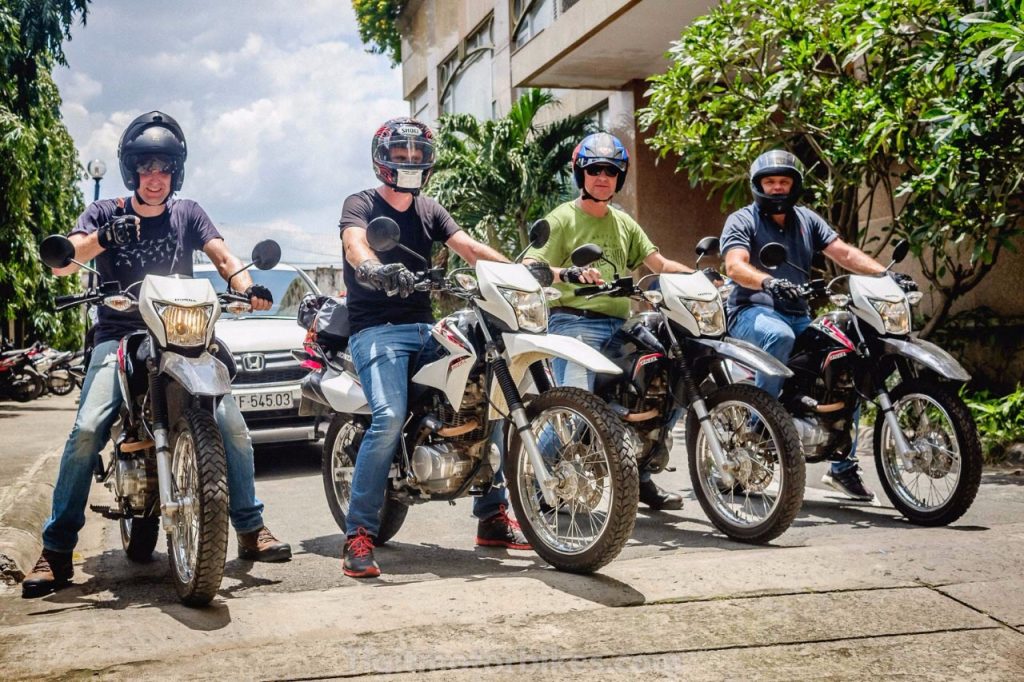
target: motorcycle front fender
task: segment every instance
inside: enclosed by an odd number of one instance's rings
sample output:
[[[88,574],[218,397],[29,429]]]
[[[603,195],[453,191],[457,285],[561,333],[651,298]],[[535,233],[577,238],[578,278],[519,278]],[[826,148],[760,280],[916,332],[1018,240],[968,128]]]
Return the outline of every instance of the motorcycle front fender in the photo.
[[[217,397],[230,394],[231,390],[230,376],[227,368],[220,360],[205,352],[196,358],[189,358],[173,352],[166,351],[161,354],[159,372],[173,378],[191,395]]]
[[[902,339],[883,337],[881,341],[885,351],[909,358],[942,376],[958,382],[966,382],[970,380],[971,376],[955,358],[939,346],[924,340],[914,338]]]
[[[737,339],[725,338],[720,340],[699,337],[690,339],[691,341],[705,345],[711,348],[718,354],[748,368],[770,376],[787,378],[793,376],[793,372],[780,361],[762,349],[748,342]]]
[[[518,360],[529,360],[525,364],[530,365],[533,361],[557,357],[578,364],[593,372],[609,374],[621,374],[622,370],[599,352],[576,338],[557,334],[538,335],[517,333],[504,333],[503,338],[509,359],[518,365]]]

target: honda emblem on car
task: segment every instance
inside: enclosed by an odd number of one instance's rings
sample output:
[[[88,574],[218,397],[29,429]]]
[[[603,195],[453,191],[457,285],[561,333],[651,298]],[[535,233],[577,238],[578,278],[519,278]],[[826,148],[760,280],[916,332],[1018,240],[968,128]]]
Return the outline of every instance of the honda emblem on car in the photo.
[[[258,372],[263,370],[265,366],[265,358],[264,354],[254,353],[252,354],[246,354],[241,356],[242,366],[245,372]]]

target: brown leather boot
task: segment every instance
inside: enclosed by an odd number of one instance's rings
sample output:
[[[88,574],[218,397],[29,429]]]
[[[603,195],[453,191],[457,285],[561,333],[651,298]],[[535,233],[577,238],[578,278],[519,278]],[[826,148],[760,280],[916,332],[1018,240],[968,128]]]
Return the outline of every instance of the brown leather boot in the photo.
[[[237,533],[239,551],[238,555],[240,559],[264,562],[276,562],[289,560],[291,556],[291,549],[289,544],[279,541],[265,526],[258,530],[246,533]]]
[[[44,549],[40,557],[32,570],[25,578],[22,583],[22,598],[29,598],[40,597],[49,594],[70,584],[73,574],[72,552],[58,552]]]

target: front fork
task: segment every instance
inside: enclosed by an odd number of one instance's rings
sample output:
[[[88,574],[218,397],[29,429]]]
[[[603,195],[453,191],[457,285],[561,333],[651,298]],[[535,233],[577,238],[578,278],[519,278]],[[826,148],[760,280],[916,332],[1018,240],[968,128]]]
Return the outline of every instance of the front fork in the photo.
[[[498,355],[491,364],[494,378],[498,381],[509,408],[512,421],[524,445],[545,503],[552,507],[556,507],[558,502],[555,489],[559,482],[558,478],[550,473],[541,453],[520,395],[504,358]],[[534,374],[535,381],[540,380],[540,376]]]
[[[887,391],[883,388],[877,392],[877,400],[884,419],[895,442],[896,449],[905,470],[910,471],[913,467],[913,456],[915,452],[913,448],[907,440],[900,425],[892,403]]]
[[[164,379],[160,376],[155,362],[149,359],[149,387],[153,421],[153,435],[155,448],[161,513],[161,524],[164,531],[169,533],[175,525],[180,505],[173,500],[171,487],[172,471],[172,455],[170,450],[167,405]]]

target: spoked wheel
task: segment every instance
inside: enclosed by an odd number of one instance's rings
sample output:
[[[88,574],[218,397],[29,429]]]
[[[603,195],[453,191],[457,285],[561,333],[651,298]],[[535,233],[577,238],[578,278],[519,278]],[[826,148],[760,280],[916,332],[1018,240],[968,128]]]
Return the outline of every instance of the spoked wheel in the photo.
[[[18,402],[28,402],[42,396],[46,390],[46,386],[42,378],[35,374],[24,372],[14,377],[9,390],[11,397]]]
[[[947,525],[963,515],[973,502],[980,484],[982,465],[981,447],[975,424],[966,405],[952,390],[936,382],[916,379],[899,384],[890,394],[894,412],[903,433],[913,451],[906,462],[897,452],[892,432],[881,414],[876,420],[874,431],[875,462],[883,488],[893,505],[912,523],[927,526]]]
[[[715,527],[734,540],[752,543],[765,543],[777,537],[787,529],[798,512],[802,503],[806,474],[798,437],[790,417],[781,405],[762,390],[746,385],[730,385],[715,391],[705,400],[711,423],[724,452],[727,467],[733,478],[733,485],[726,485],[712,455],[710,445],[692,406],[687,412],[686,439],[690,476],[695,493],[703,509]]]
[[[178,421],[172,431],[171,498],[178,506],[171,531],[168,535],[168,552],[176,588],[182,602],[190,606],[201,606],[210,603],[220,586],[226,557],[228,537],[228,496],[225,451],[216,422],[211,414],[197,409],[189,409]]]
[[[346,415],[335,415],[329,427],[324,441],[322,463],[322,478],[326,496],[332,514],[339,528],[344,532],[351,499],[351,489],[357,455],[367,426]],[[374,542],[377,546],[383,545],[400,530],[408,512],[408,507],[385,494],[380,520],[380,527]]]
[[[158,540],[160,525],[160,517],[155,516],[147,517],[129,517],[120,519],[119,523],[122,545],[129,560],[138,563],[145,563],[150,562]]]
[[[527,410],[539,449],[557,483],[554,490],[557,502],[553,506],[546,503],[524,445],[518,433],[514,433],[507,455],[505,470],[512,504],[523,531],[537,554],[557,569],[577,573],[590,573],[611,561],[619,554],[633,530],[638,502],[638,474],[636,460],[636,439],[628,436],[626,427],[605,403],[589,392],[576,388],[560,387],[546,392],[531,402]]]

